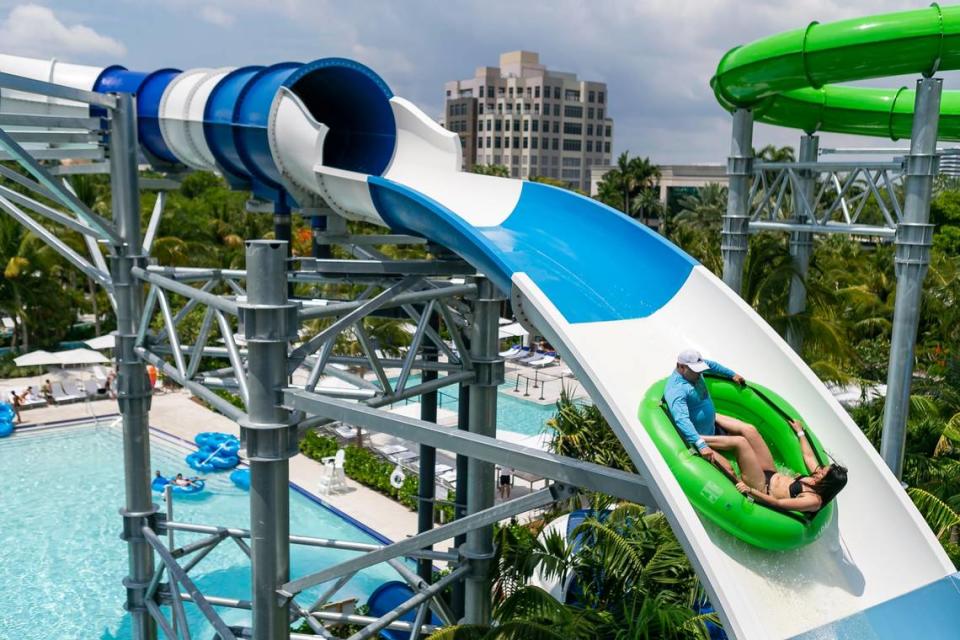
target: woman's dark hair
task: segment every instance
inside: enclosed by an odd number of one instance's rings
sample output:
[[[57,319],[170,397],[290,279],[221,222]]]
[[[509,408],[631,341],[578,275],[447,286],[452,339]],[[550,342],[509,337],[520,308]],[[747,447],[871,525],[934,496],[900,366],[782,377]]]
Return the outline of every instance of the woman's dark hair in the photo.
[[[812,488],[821,498],[821,508],[827,505],[844,488],[847,483],[848,477],[846,468],[836,463],[832,463],[827,467],[827,471],[821,480],[815,483]]]

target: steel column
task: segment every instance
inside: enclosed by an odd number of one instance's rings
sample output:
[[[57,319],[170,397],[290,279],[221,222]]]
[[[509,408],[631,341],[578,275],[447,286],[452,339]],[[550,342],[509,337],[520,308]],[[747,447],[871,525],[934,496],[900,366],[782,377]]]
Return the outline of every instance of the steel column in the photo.
[[[790,234],[790,243],[789,247],[795,272],[791,280],[788,302],[787,313],[791,316],[805,312],[807,298],[806,281],[813,244],[813,234],[808,231],[795,231]],[[794,192],[793,217],[800,223],[809,225],[812,221],[805,216],[805,208],[808,202],[812,207],[816,171],[809,169],[798,170],[799,183]],[[810,134],[801,136],[798,161],[804,163],[816,162],[818,155],[819,137]],[[792,323],[787,329],[786,340],[796,353],[800,353],[802,346],[802,335]]]
[[[881,447],[881,455],[897,477],[901,477],[910,396],[923,281],[929,265],[933,227],[929,223],[929,213],[933,182],[938,166],[936,147],[942,86],[942,79],[924,78],[917,82],[916,96],[905,187],[904,217],[897,230],[896,243],[896,264],[897,284]]]
[[[425,444],[419,444],[419,458],[420,462],[419,473],[418,532],[422,533],[432,528],[435,514],[436,464],[436,448]],[[422,394],[420,400],[420,419],[429,422],[437,422],[438,392],[435,390]],[[432,563],[425,558],[418,561],[417,573],[426,582],[432,582]],[[430,362],[436,361],[438,356],[438,348],[427,340],[422,346],[422,360]],[[431,312],[427,321],[433,330],[439,331],[439,315],[431,311],[432,307],[429,303],[424,313]],[[421,373],[421,382],[429,382],[438,379],[438,372],[424,369]]]
[[[728,160],[727,171],[729,180],[727,209],[723,219],[723,227],[721,241],[721,250],[723,258],[723,281],[732,289],[739,294],[741,290],[743,271],[748,245],[749,204],[750,182],[752,175],[752,150],[753,116],[750,110],[741,108],[734,111],[731,144],[731,152]]]
[[[117,325],[116,348],[118,402],[122,418],[125,485],[125,505],[121,512],[124,521],[123,536],[128,545],[129,572],[123,583],[127,591],[126,607],[132,617],[132,637],[136,640],[155,640],[157,636],[156,624],[147,609],[145,595],[154,574],[154,557],[152,549],[142,532],[143,526],[151,524],[158,507],[152,503],[150,468],[149,424],[148,417],[151,399],[149,382],[145,366],[135,352],[135,343],[143,307],[143,287],[132,275],[133,268],[145,262],[141,252],[137,156],[136,113],[133,98],[128,94],[118,94],[110,122],[111,181],[113,222],[122,241],[111,258],[111,273],[117,305]]]
[[[248,302],[239,308],[248,348],[248,420],[240,421],[241,437],[250,461],[251,480],[250,485],[253,636],[256,640],[284,640],[289,637],[289,620],[286,606],[277,596],[277,589],[289,580],[289,458],[297,453],[296,427],[291,424],[289,412],[281,407],[280,391],[287,382],[287,343],[291,334],[296,335],[296,327],[287,298],[286,271],[287,242],[269,241],[247,241],[246,257]]]
[[[471,357],[476,376],[471,388],[469,404],[469,431],[496,438],[497,388],[504,378],[504,362],[498,355],[498,322],[501,299],[490,280],[479,276],[476,280],[478,288],[478,297],[474,305],[474,315],[471,333]],[[485,526],[468,531],[466,544],[460,551],[473,567],[465,580],[465,623],[470,624],[489,625],[491,616],[491,561],[494,551],[492,526]],[[467,496],[467,512],[469,516],[490,507],[495,503],[494,464],[471,457],[468,461]]]

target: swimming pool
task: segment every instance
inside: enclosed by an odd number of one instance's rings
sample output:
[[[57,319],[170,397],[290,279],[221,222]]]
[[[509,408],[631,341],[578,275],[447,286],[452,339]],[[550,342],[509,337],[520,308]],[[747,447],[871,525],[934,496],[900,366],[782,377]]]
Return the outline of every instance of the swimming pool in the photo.
[[[497,403],[497,429],[529,436],[539,435],[547,430],[546,421],[554,416],[556,409],[554,404],[543,405],[521,399],[525,387],[520,387],[520,393],[514,393],[516,380],[512,379],[499,385]],[[438,393],[438,404],[440,408],[456,412],[459,405],[459,388],[457,384],[442,388]],[[410,376],[407,387],[420,383],[420,376]],[[531,393],[537,393],[531,387]],[[395,383],[396,378],[390,382]]]
[[[127,551],[119,536],[122,524],[118,512],[124,501],[121,433],[118,428],[83,426],[51,429],[33,433],[23,432],[0,442],[0,632],[0,637],[21,640],[44,640],[53,637],[117,640],[130,638],[130,623],[122,607],[125,595],[121,582],[127,571]],[[249,495],[235,488],[225,474],[211,474],[206,482],[211,495],[205,499],[177,499],[174,511],[178,521],[249,528]],[[189,574],[207,595],[250,599],[250,562],[237,545],[224,541]],[[379,542],[374,537],[295,491],[290,491],[291,533],[363,542]],[[338,550],[292,546],[291,551],[292,576],[300,575],[356,555]],[[359,597],[361,603],[382,581],[398,579],[396,571],[384,565],[357,574],[334,598]],[[167,473],[189,470],[183,461],[184,450],[153,437],[151,450],[153,467]],[[193,637],[210,638],[214,633],[194,606],[185,602]],[[249,612],[217,608],[229,624],[249,623]],[[202,537],[177,532],[177,545]],[[300,598],[304,603],[324,590],[318,586]]]

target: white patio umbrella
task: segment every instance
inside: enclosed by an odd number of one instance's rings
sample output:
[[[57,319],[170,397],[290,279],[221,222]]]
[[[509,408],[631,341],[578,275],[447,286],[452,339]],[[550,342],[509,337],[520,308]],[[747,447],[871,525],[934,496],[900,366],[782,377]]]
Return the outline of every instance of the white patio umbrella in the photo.
[[[37,350],[18,357],[13,360],[17,367],[24,367],[54,365],[60,364],[60,360],[58,359],[57,355],[44,350]]]
[[[71,349],[50,354],[57,358],[57,363],[64,366],[74,365],[93,364],[107,363],[111,361],[101,353],[88,349]]]
[[[96,350],[115,349],[116,337],[115,332],[110,334],[96,337],[92,339],[83,342],[92,349]]]

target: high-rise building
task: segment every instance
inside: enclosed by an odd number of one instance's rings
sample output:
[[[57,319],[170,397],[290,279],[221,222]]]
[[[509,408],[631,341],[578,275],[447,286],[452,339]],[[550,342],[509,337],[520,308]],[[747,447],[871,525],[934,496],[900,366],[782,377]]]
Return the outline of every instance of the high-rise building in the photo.
[[[470,170],[476,165],[505,165],[514,179],[541,176],[558,179],[589,192],[591,166],[611,164],[613,121],[607,115],[608,95],[605,83],[579,80],[575,74],[549,70],[539,62],[539,56],[536,52],[516,51],[501,54],[499,67],[479,67],[472,79],[446,82],[445,87],[444,123],[446,127],[460,135],[465,169]]]

